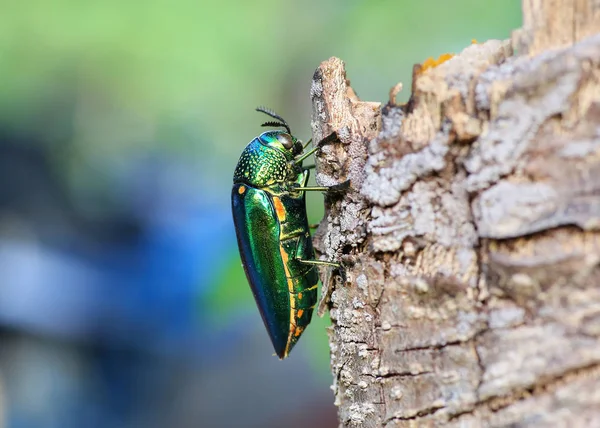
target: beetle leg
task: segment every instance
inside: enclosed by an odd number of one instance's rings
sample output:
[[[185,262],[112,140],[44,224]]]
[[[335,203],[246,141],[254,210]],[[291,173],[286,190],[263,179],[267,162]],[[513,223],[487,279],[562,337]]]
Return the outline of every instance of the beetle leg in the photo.
[[[319,186],[312,186],[302,187],[298,186],[293,188],[294,191],[320,191],[325,192],[329,190],[329,187]]]
[[[338,134],[334,131],[326,137],[319,141],[314,148],[310,150],[294,160],[293,163],[299,164],[305,159],[320,149],[324,145],[332,142],[338,140]],[[304,146],[305,149],[308,144]]]
[[[347,180],[343,182],[332,186],[302,186],[294,187],[294,191],[311,191],[334,192],[341,192],[349,188],[350,180]]]
[[[330,266],[338,268],[342,266],[338,263],[319,260],[305,260],[298,258],[297,259],[295,259],[304,264],[315,265],[319,265]]]
[[[299,258],[295,258],[301,263],[310,265],[314,265],[329,266],[335,268],[338,272],[340,276],[342,282],[345,283],[347,279],[345,267],[341,263],[324,261],[320,260],[304,260]]]
[[[306,149],[310,144],[312,142],[312,138],[310,138],[303,146],[303,151],[306,150]]]
[[[329,187],[329,191],[332,192],[342,192],[346,190],[350,187],[350,181],[349,179],[343,182]]]
[[[298,246],[296,250],[296,255],[295,260],[303,264],[311,266],[328,266],[334,268],[338,273],[341,279],[342,283],[346,283],[346,274],[345,267],[341,263],[319,260],[312,260],[302,259],[302,254],[306,254],[305,247],[306,249],[306,245],[310,245],[312,247],[311,241],[307,239],[308,235],[303,236],[298,242]],[[312,253],[312,250],[309,252]]]
[[[319,260],[303,259],[303,255],[311,254],[310,258],[311,257],[315,257],[311,255],[314,254],[312,248],[312,244],[310,240],[310,236],[307,232],[306,235],[302,235],[298,241],[298,245],[296,249],[295,260],[301,263],[309,265],[321,265],[338,267],[342,266],[338,263]]]
[[[337,275],[333,272],[328,272],[323,279],[320,299],[317,305],[317,315],[322,318],[328,308],[328,303],[330,302],[331,296],[335,288],[341,288],[346,281],[345,269],[339,267],[338,272],[339,274]]]

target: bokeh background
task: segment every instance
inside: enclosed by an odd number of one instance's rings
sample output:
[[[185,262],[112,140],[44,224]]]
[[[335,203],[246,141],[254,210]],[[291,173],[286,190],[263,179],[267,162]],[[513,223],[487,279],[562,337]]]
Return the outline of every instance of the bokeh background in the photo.
[[[309,90],[312,74],[320,62],[334,55],[344,59],[353,87],[363,100],[386,101],[389,88],[401,80],[409,88],[412,65],[445,52],[458,52],[474,39],[505,38],[522,23],[519,0],[470,0],[430,1],[364,0],[298,1],[106,0],[95,2],[64,0],[25,0],[0,3],[0,428],[158,427],[333,427],[337,425],[328,364],[327,319],[315,319],[288,360],[281,362],[275,357],[241,269],[230,212],[231,175],[242,148],[258,133],[265,118],[253,110],[258,105],[267,105],[286,117],[297,137],[310,138]],[[320,195],[309,195],[310,222],[318,222],[323,212]]]

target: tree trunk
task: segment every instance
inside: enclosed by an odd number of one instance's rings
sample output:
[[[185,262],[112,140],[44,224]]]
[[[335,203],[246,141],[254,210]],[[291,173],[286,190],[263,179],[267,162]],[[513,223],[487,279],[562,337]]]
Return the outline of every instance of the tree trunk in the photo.
[[[332,323],[330,339],[333,386],[341,426],[389,427],[420,426],[600,426],[600,33],[600,4],[591,0],[523,1],[524,28],[515,32],[511,40],[473,44],[452,59],[427,69],[415,66],[411,101],[397,106],[393,88],[388,105],[360,101],[349,86],[342,61],[335,58],[323,62],[315,73],[311,93],[313,104],[313,134],[315,141],[336,130],[340,141],[322,148],[317,160],[317,183],[327,186],[351,179],[348,192],[326,196],[326,214],[314,242],[324,259],[344,261],[346,281],[326,273],[322,309],[329,306]]]

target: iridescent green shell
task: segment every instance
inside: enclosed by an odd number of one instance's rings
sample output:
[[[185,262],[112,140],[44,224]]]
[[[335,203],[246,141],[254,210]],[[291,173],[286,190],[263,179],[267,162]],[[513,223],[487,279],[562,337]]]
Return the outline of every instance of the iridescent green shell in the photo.
[[[285,135],[290,135],[279,131],[267,131],[251,141],[246,147],[242,153],[234,172],[234,183],[246,183],[258,187],[265,187],[277,183],[284,183],[288,176],[289,161],[293,159],[293,151],[285,149],[278,140],[278,136]],[[289,136],[296,142],[297,141],[293,136]]]
[[[242,153],[234,174],[234,185],[232,191],[232,209],[238,243],[244,269],[260,312],[276,352],[280,358],[286,358],[310,321],[317,298],[318,273],[315,265],[305,264],[300,260],[314,260],[315,256],[309,231],[304,194],[293,189],[297,186],[306,186],[309,173],[293,163],[293,159],[302,149],[301,144],[288,134],[278,131],[270,131],[252,140]],[[287,151],[280,143],[282,134],[286,138],[292,138],[293,147]]]

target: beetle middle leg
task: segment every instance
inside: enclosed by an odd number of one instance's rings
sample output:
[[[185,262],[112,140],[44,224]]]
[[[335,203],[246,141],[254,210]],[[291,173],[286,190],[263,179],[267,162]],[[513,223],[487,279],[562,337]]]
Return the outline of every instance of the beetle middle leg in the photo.
[[[309,235],[302,235],[298,241],[298,245],[296,251],[295,260],[303,264],[310,266],[326,266],[333,268],[333,272],[337,271],[342,283],[345,283],[347,278],[345,267],[341,263],[328,261],[303,259],[302,256],[310,254],[310,257],[313,257],[312,243],[310,239]],[[322,293],[331,293],[332,290],[327,290],[323,289]]]
[[[310,265],[316,265],[329,266],[339,268],[342,266],[339,263],[319,260],[304,259],[303,256],[310,254],[314,254],[312,248],[312,244],[310,240],[310,235],[307,234],[300,237],[296,251],[295,259],[299,262],[303,264]]]
[[[342,192],[348,189],[350,184],[350,180],[345,180],[347,181],[331,186],[300,186],[294,187],[294,191],[311,191],[332,192]]]
[[[341,267],[341,264],[334,262],[325,261],[319,260],[305,260],[298,258],[297,259],[295,259],[304,264],[314,265],[318,265],[329,266],[339,268]]]

